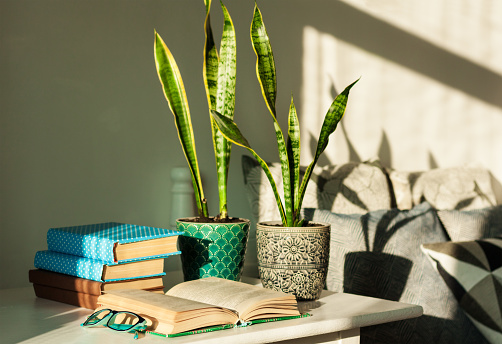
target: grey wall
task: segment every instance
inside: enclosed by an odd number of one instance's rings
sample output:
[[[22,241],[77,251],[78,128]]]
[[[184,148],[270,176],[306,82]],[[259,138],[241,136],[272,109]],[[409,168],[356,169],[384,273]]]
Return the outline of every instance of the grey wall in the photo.
[[[114,221],[165,227],[169,222],[171,181],[169,172],[172,167],[186,165],[175,130],[173,119],[163,95],[155,69],[153,54],[154,28],[160,33],[175,55],[184,78],[192,113],[200,163],[211,213],[215,216],[218,209],[214,161],[206,100],[202,80],[203,23],[205,16],[203,1],[126,1],[122,0],[92,1],[0,1],[0,140],[1,144],[0,267],[0,288],[28,285],[27,272],[32,267],[35,252],[46,248],[45,235],[48,227]],[[254,78],[252,50],[248,45],[247,22],[251,19],[253,3],[248,1],[232,11],[239,28],[240,53],[236,117],[245,125],[250,122],[251,131],[258,126],[249,117],[260,107],[259,90]],[[232,161],[229,184],[229,211],[231,216],[251,217],[243,191],[240,156],[244,151],[236,149]],[[215,30],[219,41],[221,9],[213,5]],[[257,146],[267,147],[265,142],[257,142]]]
[[[0,288],[28,286],[27,271],[32,267],[35,252],[46,248],[45,233],[51,227],[109,221],[116,221],[164,227],[170,223],[170,168],[185,164],[170,111],[163,96],[155,70],[153,55],[154,28],[159,32],[175,56],[183,76],[190,104],[200,163],[211,214],[217,213],[216,178],[202,74],[203,24],[205,14],[203,0],[0,0]],[[334,71],[337,91],[359,76],[364,76],[351,96],[350,116],[342,134],[337,132],[339,145],[329,150],[342,160],[348,160],[355,148],[359,160],[378,156],[389,165],[412,169],[431,167],[430,154],[436,146],[434,166],[462,164],[484,152],[484,164],[502,176],[502,164],[493,158],[502,143],[494,131],[500,121],[500,99],[495,96],[502,89],[501,74],[496,68],[478,67],[485,56],[501,61],[490,49],[482,49],[477,62],[443,49],[442,41],[428,43],[424,33],[408,32],[397,22],[411,13],[417,18],[431,18],[438,23],[445,22],[443,16],[429,17],[432,8],[420,9],[423,1],[413,0],[413,12],[404,4],[390,0],[382,1],[387,6],[377,7],[355,0],[268,0],[259,2],[274,49],[279,85],[278,110],[285,115],[293,92],[298,110],[326,105],[305,96],[306,75],[304,29],[310,26],[336,42],[338,51],[324,58],[323,64],[313,61],[321,78],[326,69]],[[253,0],[227,0],[227,4],[237,30],[238,60],[236,120],[256,150],[267,160],[277,160],[274,135],[255,75],[255,57],[249,41],[249,28],[254,4]],[[418,90],[430,91],[432,87],[446,86],[463,95],[472,91],[474,95],[456,108],[480,116],[479,102],[490,107],[493,119],[477,122],[476,137],[454,136],[440,124],[435,125],[433,138],[416,130],[421,115],[430,120],[446,114],[449,119],[458,114],[439,113],[437,105],[446,104],[451,96],[439,95],[433,108]],[[240,160],[244,150],[235,147],[232,159],[229,184],[229,215],[252,218],[244,191]],[[221,33],[221,12],[218,2],[213,2],[213,27],[218,41]],[[389,60],[400,73],[421,77],[420,83],[413,84],[400,74],[390,74]],[[471,146],[468,156],[461,150],[451,155],[451,147]],[[466,21],[459,21],[454,32],[462,36]],[[492,128],[491,141],[479,144],[486,135],[486,128]],[[443,33],[451,29],[449,24],[433,26]],[[445,46],[453,41],[430,31],[430,37],[442,37]],[[333,86],[322,84],[320,89],[330,93]],[[436,9],[436,14],[448,15],[449,9]],[[382,151],[382,127],[387,137]],[[488,23],[477,11],[480,25]],[[387,13],[398,21],[389,25]],[[306,117],[302,123],[315,122],[313,117]],[[320,43],[319,53],[328,46]],[[421,10],[427,11],[427,16],[419,16]],[[426,26],[408,25],[421,30]],[[473,5],[476,0],[462,0]]]

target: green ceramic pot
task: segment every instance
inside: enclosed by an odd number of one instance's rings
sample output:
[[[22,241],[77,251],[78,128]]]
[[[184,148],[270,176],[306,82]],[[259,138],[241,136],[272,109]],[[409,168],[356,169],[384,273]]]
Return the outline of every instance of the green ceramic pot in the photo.
[[[307,227],[282,227],[280,222],[265,222],[257,224],[257,237],[258,267],[262,283],[264,287],[285,292],[295,295],[298,300],[313,300],[318,299],[325,285],[329,261],[330,235],[330,225],[322,223]]]
[[[176,220],[178,230],[185,233],[179,237],[179,241],[181,253],[182,267],[185,281],[209,277],[217,277],[239,281],[242,274],[250,224],[250,221],[246,219],[239,219],[240,222],[232,223],[202,223],[192,221],[196,218],[185,218]]]

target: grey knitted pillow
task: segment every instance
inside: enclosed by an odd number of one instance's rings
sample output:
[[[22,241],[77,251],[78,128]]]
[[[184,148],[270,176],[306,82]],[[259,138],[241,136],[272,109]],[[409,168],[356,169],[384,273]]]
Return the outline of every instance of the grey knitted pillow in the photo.
[[[401,343],[485,343],[484,338],[461,310],[457,301],[420,249],[421,244],[447,241],[447,237],[437,217],[436,212],[428,203],[423,203],[410,210],[404,211],[396,209],[373,211],[362,215],[356,214],[337,214],[325,210],[305,209],[305,217],[310,220],[331,223],[330,261],[327,284],[329,290],[352,293],[421,305],[424,310],[424,315],[418,318],[362,329],[362,342]]]
[[[458,210],[448,210],[438,211],[438,215],[452,241],[467,241],[493,237],[498,235],[502,235],[502,205],[489,207],[481,209],[469,210],[462,211]]]

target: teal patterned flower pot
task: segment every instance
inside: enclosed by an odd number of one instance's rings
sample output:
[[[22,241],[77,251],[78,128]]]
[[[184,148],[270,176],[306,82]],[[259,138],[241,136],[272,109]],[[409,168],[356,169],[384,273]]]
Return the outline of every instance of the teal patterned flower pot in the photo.
[[[217,277],[239,281],[242,274],[250,224],[250,220],[242,219],[235,223],[202,223],[192,221],[196,218],[186,218],[176,220],[177,229],[185,234],[179,237],[183,272],[185,281],[209,277]]]
[[[298,300],[314,300],[318,299],[325,285],[329,261],[330,235],[330,225],[322,223],[307,227],[282,227],[280,222],[264,222],[257,225],[257,237],[258,267],[262,283],[264,287],[295,295]]]

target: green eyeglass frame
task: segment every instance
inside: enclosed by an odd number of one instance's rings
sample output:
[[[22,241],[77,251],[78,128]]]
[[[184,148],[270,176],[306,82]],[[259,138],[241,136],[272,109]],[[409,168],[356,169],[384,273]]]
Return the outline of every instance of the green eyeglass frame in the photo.
[[[134,338],[137,339],[138,337],[138,331],[143,331],[147,328],[146,320],[139,315],[132,312],[124,311],[116,311],[109,309],[100,309],[89,316],[84,323],[80,325],[84,327],[105,326],[111,329],[116,331],[129,332],[135,332]],[[127,321],[125,324],[124,321],[116,322],[118,316],[124,316]]]

